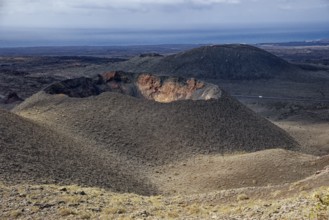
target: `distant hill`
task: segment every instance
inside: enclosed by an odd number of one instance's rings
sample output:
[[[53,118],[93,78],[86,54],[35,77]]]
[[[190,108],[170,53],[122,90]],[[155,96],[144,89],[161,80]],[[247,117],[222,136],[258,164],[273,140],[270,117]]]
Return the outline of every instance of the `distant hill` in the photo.
[[[270,53],[256,47],[246,45],[223,45],[205,46],[165,57],[157,56],[141,56],[135,57],[127,61],[113,64],[109,67],[114,70],[121,70],[135,72],[149,72],[166,75],[193,76],[199,78],[218,79],[241,80],[271,79],[276,77],[293,78],[295,73],[299,70],[299,68]]]
[[[295,47],[313,46],[328,46],[329,44],[329,39],[323,39],[319,40],[305,41],[289,42],[273,43],[261,43],[256,45],[265,46],[281,46],[286,47],[284,46]]]

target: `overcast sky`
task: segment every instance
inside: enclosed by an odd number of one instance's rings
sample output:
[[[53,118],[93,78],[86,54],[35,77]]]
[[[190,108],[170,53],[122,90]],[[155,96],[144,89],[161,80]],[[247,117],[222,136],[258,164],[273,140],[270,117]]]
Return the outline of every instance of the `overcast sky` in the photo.
[[[204,27],[225,26],[266,26],[275,25],[306,24],[320,23],[329,25],[329,0],[0,0],[0,27],[20,27],[75,28],[101,28],[124,29],[190,29]]]
[[[286,42],[325,39],[329,39],[329,0],[0,0],[0,47],[32,46],[89,45],[97,46],[112,45],[177,44],[249,43],[272,42]]]

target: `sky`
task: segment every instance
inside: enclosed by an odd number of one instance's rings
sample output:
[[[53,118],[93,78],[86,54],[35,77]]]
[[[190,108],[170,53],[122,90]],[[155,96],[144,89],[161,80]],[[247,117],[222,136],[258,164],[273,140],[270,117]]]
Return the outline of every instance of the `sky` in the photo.
[[[154,31],[175,30],[223,29],[228,28],[235,30],[242,30],[252,28],[266,28],[287,29],[296,28],[329,27],[329,0],[0,0],[0,30],[19,30],[37,30],[46,34],[46,31],[62,29],[61,30],[83,29],[88,30],[95,29],[99,29],[111,31],[133,31],[150,30]]]

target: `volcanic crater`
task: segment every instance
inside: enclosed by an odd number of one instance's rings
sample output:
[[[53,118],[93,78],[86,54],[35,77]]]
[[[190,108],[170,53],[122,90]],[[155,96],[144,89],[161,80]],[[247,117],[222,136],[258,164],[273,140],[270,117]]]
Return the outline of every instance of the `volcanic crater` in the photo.
[[[139,98],[143,98],[154,101],[167,103],[169,102],[181,100],[203,100],[216,99],[220,98],[222,92],[218,86],[198,80],[194,78],[189,78],[166,76],[159,76],[147,73],[138,74],[119,71],[114,71],[110,72],[107,72],[100,74],[93,78],[79,77],[81,78],[70,79],[60,82],[55,83],[44,89],[45,92],[49,94],[64,94],[70,97],[81,97],[79,98],[98,95],[104,92],[115,92]]]

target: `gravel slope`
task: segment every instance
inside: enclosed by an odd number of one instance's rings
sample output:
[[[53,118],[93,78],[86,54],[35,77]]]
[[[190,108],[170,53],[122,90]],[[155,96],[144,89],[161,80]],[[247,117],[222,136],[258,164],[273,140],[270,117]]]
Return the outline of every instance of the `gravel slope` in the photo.
[[[95,146],[91,146],[76,139],[57,132],[49,128],[20,117],[12,113],[0,110],[0,179],[5,182],[14,183],[29,182],[77,184],[91,186],[99,186],[111,189],[115,191],[134,192],[147,195],[156,191],[152,188],[135,169],[133,174],[128,168],[126,161],[124,166],[120,160],[123,159],[99,148],[95,150]]]

